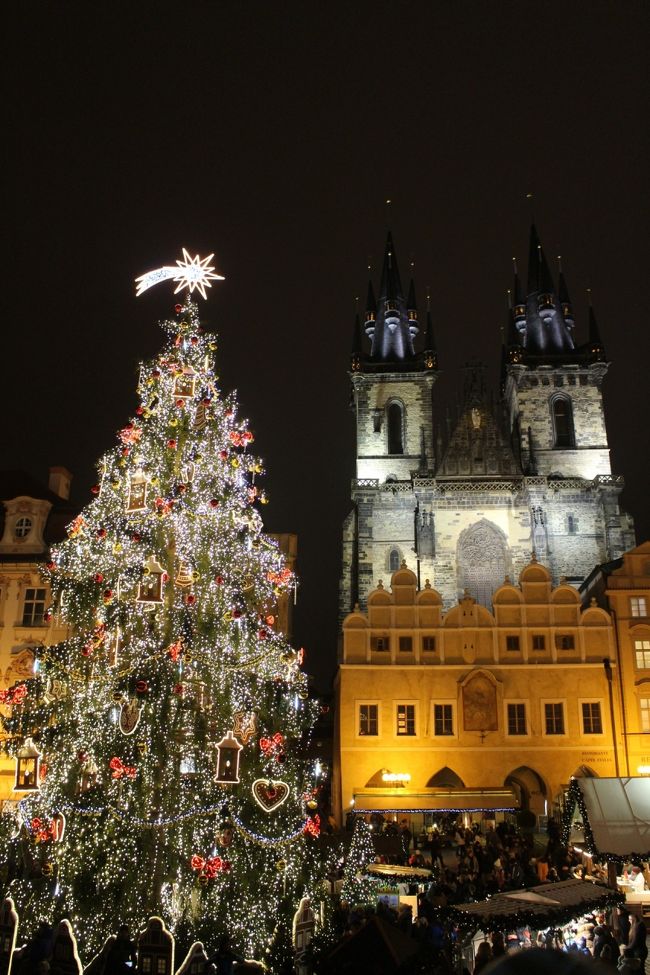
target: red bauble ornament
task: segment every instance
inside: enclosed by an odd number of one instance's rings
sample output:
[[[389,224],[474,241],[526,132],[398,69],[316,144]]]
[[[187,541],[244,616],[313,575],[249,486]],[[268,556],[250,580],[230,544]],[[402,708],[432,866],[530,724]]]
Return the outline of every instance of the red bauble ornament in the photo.
[[[170,449],[176,449],[177,445],[177,441],[176,440],[172,438],[167,441],[167,447]]]
[[[188,593],[184,598],[185,604],[189,606],[193,605],[196,601],[196,597],[193,593]]]
[[[223,585],[224,581],[224,577],[220,575],[216,575],[214,580],[217,585]]]
[[[166,583],[167,582],[169,581],[169,574],[166,572],[164,572],[162,576],[162,581]]]
[[[232,615],[233,619],[239,619],[242,615],[242,614],[241,610],[237,609],[233,609],[232,611]]]
[[[54,571],[56,567],[56,563],[53,561],[49,561],[46,566],[46,568],[50,571]]]
[[[211,403],[211,398],[207,396],[203,398],[202,403],[205,406],[209,406]]]
[[[105,601],[111,601],[114,595],[113,590],[109,589],[105,589],[107,590],[104,590],[103,597]]]
[[[197,336],[193,336],[190,338],[190,342],[192,346],[197,346],[199,341]]]
[[[209,502],[209,503],[212,508],[216,508],[218,507],[220,503],[218,499],[214,498],[212,498]]]
[[[260,629],[258,632],[258,637],[260,640],[264,640],[268,637],[268,633],[265,629]]]
[[[88,657],[92,654],[93,650],[92,646],[90,645],[86,645],[82,648],[81,653],[84,657]]]
[[[181,314],[181,313],[183,309],[183,305],[179,303],[175,304],[174,309],[176,314]]]
[[[139,543],[141,540],[141,536],[138,532],[134,532],[131,537],[131,540],[136,543]]]
[[[149,688],[148,681],[141,679],[135,683],[135,689],[138,694],[144,694],[148,692]]]
[[[154,369],[151,374],[154,379],[158,379],[161,375],[161,371],[158,369]]]
[[[178,696],[183,696],[185,692],[185,685],[181,683],[177,683],[173,688],[173,693]]]
[[[43,618],[44,622],[49,623],[52,619],[52,613],[50,610],[46,610],[43,615]]]
[[[227,450],[221,450],[219,455],[222,460],[226,460],[227,459],[229,455]]]
[[[103,582],[104,580],[104,576],[100,573],[96,573],[94,577],[94,581],[99,584]]]
[[[123,457],[127,457],[130,453],[130,449],[128,446],[124,446],[121,452]]]
[[[136,415],[141,416],[142,416],[144,412],[144,408],[141,406],[140,406],[136,408]]]
[[[185,400],[180,398],[176,400],[176,406],[182,409],[185,405]]]
[[[101,528],[99,529],[98,529],[96,534],[98,539],[102,539],[106,537],[107,533],[106,529],[102,528]]]
[[[100,492],[100,486],[96,484],[91,487],[91,493],[97,496]]]

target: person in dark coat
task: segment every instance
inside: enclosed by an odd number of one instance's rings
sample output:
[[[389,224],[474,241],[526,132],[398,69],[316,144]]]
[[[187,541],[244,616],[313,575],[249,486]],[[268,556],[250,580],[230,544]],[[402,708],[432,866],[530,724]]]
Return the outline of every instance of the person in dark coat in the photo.
[[[136,955],[135,944],[131,938],[129,926],[123,924],[119,929],[115,940],[108,951],[104,971],[104,975],[126,975],[134,969],[136,961]]]

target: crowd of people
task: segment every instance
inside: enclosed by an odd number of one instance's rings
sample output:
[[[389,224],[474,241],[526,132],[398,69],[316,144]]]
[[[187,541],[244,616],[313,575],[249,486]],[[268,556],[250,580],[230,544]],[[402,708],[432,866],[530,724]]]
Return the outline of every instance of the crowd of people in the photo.
[[[478,901],[499,893],[585,875],[580,858],[562,843],[558,829],[551,822],[545,849],[535,848],[533,835],[520,833],[513,825],[503,822],[481,831],[477,823],[469,828],[458,827],[445,833],[436,830],[413,840],[407,821],[389,826],[401,839],[401,864],[430,869],[433,877],[425,892],[418,895],[416,918],[407,903],[396,909],[381,901],[375,909],[359,910],[342,903],[337,918],[340,932],[352,936],[374,913],[421,943],[424,971],[442,975],[456,971],[452,963],[458,934],[453,925],[443,923],[445,907]],[[588,916],[579,927],[530,932],[527,928],[517,932],[491,932],[477,948],[471,974],[492,971],[498,959],[507,957],[514,948],[561,953],[574,959],[579,969],[588,963],[604,972],[615,969],[625,974],[645,972],[647,930],[642,919],[619,907],[615,911]],[[641,869],[637,865],[628,869],[629,878],[638,878]],[[384,824],[379,824],[382,835],[386,835]]]

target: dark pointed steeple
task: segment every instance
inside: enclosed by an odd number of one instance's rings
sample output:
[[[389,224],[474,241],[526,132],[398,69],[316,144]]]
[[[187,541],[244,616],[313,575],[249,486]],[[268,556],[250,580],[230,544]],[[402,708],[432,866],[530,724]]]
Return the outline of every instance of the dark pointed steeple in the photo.
[[[355,322],[351,355],[351,371],[358,372],[361,367],[361,360],[363,352],[362,335],[362,331],[360,318],[358,311],[355,316]]]
[[[575,348],[570,331],[573,324],[572,318],[566,320],[534,222],[530,230],[528,278],[527,292],[523,318],[521,306],[516,300],[514,310],[515,324],[520,334],[525,358],[532,356],[537,359],[556,358],[573,352]],[[515,289],[519,291],[518,298],[522,297],[515,267]],[[566,305],[570,315],[570,304]]]
[[[369,339],[372,340],[374,336],[375,326],[377,311],[377,305],[371,280],[369,280],[366,307],[365,331]]]
[[[589,311],[589,327],[588,350],[597,360],[605,361],[606,357],[605,351],[592,303],[591,289],[588,289]]]
[[[411,277],[407,302],[407,309],[409,328],[409,332],[412,339],[415,339],[419,331],[417,308],[415,294],[415,287],[413,278]]]
[[[535,293],[541,294],[554,293],[554,288],[552,277],[547,263],[536,227],[533,222],[530,232],[528,278],[528,295]]]
[[[393,241],[391,232],[388,231],[380,287],[380,302],[384,301],[387,309],[397,309],[397,304],[400,299],[403,303],[403,296],[400,276],[394,249]]]
[[[526,311],[526,303],[521,282],[519,277],[516,258],[513,257],[513,289],[511,295],[510,307],[513,321],[517,329],[522,330],[525,328]]]
[[[427,369],[435,370],[438,368],[437,355],[430,303],[430,293],[427,293],[427,310],[426,319],[425,342],[423,353],[424,355],[424,362]]]
[[[562,309],[563,316],[568,328],[573,328],[574,324],[574,318],[572,305],[562,268],[561,257],[562,256],[558,255],[558,296]]]

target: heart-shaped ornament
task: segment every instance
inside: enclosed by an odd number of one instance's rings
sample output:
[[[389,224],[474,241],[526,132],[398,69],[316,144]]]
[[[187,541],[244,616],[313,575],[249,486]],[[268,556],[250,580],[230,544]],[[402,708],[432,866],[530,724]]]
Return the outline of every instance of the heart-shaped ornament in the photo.
[[[285,782],[261,779],[253,781],[252,790],[253,796],[260,807],[266,812],[272,812],[284,803],[289,794],[289,787]]]

